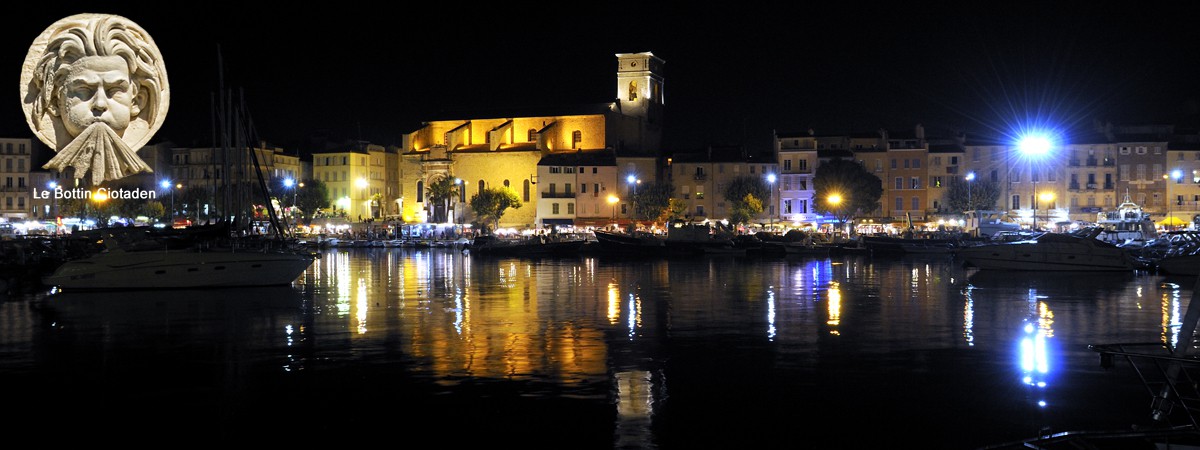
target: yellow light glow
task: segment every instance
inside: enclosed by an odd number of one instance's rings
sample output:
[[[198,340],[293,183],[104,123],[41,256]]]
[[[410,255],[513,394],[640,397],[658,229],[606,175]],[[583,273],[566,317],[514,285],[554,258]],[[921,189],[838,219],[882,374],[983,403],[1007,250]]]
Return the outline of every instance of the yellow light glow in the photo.
[[[827,197],[827,199],[828,203],[834,206],[835,206],[839,205],[842,201],[843,199],[840,194],[832,194]]]
[[[617,196],[613,195],[610,194],[607,198],[607,202],[611,205],[616,203],[620,201],[620,200]]]
[[[101,203],[109,199],[106,189],[99,189],[93,194],[92,198],[96,203]]]
[[[369,183],[366,179],[362,178],[357,178],[356,183],[357,187],[361,188],[365,188],[369,186]]]
[[[1054,200],[1056,195],[1052,192],[1044,192],[1039,195],[1039,199],[1044,202],[1050,202]]]

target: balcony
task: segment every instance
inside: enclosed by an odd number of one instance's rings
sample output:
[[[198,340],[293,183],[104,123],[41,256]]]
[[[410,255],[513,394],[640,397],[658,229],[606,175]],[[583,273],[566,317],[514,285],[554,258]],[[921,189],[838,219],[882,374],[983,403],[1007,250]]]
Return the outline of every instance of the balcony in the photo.
[[[706,181],[707,179],[707,175],[702,173],[699,173],[694,175],[694,180],[699,181]]]
[[[946,167],[946,173],[951,175],[955,175],[959,173],[959,167],[957,166],[948,166],[950,167]]]
[[[1102,165],[1106,167],[1111,167],[1115,166],[1115,159],[1110,158],[1106,158],[1102,161]]]
[[[1107,190],[1111,190],[1115,189],[1115,187],[1114,183],[1110,182],[1107,182],[1103,184],[1103,189]]]
[[[1073,166],[1076,167],[1080,166],[1080,162],[1082,162],[1078,159],[1073,158],[1068,161],[1069,166]]]
[[[1069,185],[1068,189],[1071,190],[1079,190],[1080,188],[1080,184],[1078,183],[1072,182],[1074,183],[1069,183]]]
[[[1086,162],[1087,166],[1092,167],[1094,167],[1098,165],[1098,161],[1097,159],[1093,157],[1089,157]]]
[[[1095,183],[1090,183],[1086,184],[1086,186],[1087,189],[1092,190],[1097,189],[1098,185]]]
[[[540,198],[551,199],[560,199],[575,198],[576,194],[573,192],[549,192],[545,191],[540,193]]]

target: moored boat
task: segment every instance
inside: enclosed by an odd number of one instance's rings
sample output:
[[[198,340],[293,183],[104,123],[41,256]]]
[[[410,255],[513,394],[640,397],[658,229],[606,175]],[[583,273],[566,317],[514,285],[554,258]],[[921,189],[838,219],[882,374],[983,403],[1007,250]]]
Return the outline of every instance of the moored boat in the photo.
[[[1138,269],[1140,265],[1129,250],[1096,239],[1099,229],[1086,229],[1072,234],[1054,233],[1043,233],[1030,240],[1011,242],[987,244],[959,249],[956,255],[967,265],[986,270],[1039,271],[1130,271]]]

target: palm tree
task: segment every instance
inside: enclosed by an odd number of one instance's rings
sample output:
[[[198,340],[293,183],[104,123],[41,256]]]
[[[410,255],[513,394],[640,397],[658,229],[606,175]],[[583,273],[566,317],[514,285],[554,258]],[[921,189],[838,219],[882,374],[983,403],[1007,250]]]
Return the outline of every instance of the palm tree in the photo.
[[[445,212],[449,212],[449,200],[459,195],[459,191],[460,187],[457,179],[452,177],[447,174],[442,174],[434,181],[429,186],[427,190],[427,197],[430,202],[443,206],[443,216],[439,217],[436,209],[435,212],[434,222],[446,222]]]

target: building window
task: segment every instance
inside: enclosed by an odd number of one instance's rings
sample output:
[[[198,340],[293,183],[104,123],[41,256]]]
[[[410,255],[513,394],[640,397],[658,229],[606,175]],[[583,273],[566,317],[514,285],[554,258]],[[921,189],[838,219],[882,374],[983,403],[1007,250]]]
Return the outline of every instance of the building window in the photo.
[[[895,177],[894,189],[898,190],[903,189],[903,178],[901,177]]]
[[[552,203],[552,214],[557,215],[560,213],[559,208],[559,203]]]
[[[903,161],[903,165],[905,169],[909,169],[910,167],[910,160],[908,159],[904,159]]]
[[[1147,154],[1147,147],[1143,146],[1140,146],[1136,147],[1136,153],[1139,155],[1143,155]]]
[[[580,192],[581,194],[585,194],[587,193],[587,189],[586,188],[587,184],[585,183],[581,183],[580,186]]]
[[[424,202],[423,181],[418,181],[416,187],[417,201],[420,202]]]
[[[919,197],[912,197],[911,202],[911,210],[915,211],[919,211],[920,209],[920,201]]]
[[[637,101],[637,95],[638,87],[637,82],[638,81],[634,80],[629,82],[628,89],[628,101]]]
[[[891,169],[897,169],[898,166],[897,161],[896,159],[891,159],[890,163],[891,167]]]
[[[556,174],[561,173],[561,167],[556,166],[552,166],[550,167],[549,168],[549,173]]]
[[[576,148],[582,141],[582,134],[580,130],[576,130],[572,132],[572,149]]]
[[[807,160],[802,159],[798,161],[798,167],[801,172],[804,172],[808,170],[808,167]]]
[[[938,176],[936,176],[931,178],[931,186],[935,188],[941,188],[942,186],[942,177]]]
[[[793,162],[789,159],[785,159],[784,162],[784,171],[791,171],[792,163]]]
[[[807,209],[808,201],[806,200],[800,200],[799,203],[799,212],[803,214],[809,213],[808,212],[808,207]]]
[[[564,186],[564,193],[567,195],[571,195],[573,183],[565,183]]]
[[[911,189],[920,189],[921,187],[920,178],[918,177],[911,177]]]
[[[903,198],[901,197],[895,197],[895,211],[899,211],[903,210],[903,204],[904,206]]]
[[[598,197],[598,195],[600,191],[600,186],[598,183],[594,183],[593,186],[593,197]]]
[[[529,129],[527,135],[527,141],[530,142],[534,142],[536,141],[537,131],[534,129]]]
[[[628,213],[628,204],[624,203],[622,203],[621,206],[621,214],[623,215],[627,215]]]
[[[696,215],[699,216],[705,216],[704,207],[703,205],[697,205],[696,208]]]
[[[18,197],[18,208],[20,209],[24,209],[25,207],[25,198],[23,197]]]
[[[504,179],[506,180],[503,180],[503,186],[506,188],[510,188],[510,182],[508,179]]]
[[[575,204],[573,203],[568,203],[567,206],[567,214],[571,215],[575,214]]]
[[[557,193],[556,192],[556,184],[554,183],[550,183],[549,185],[549,189],[548,193],[552,196]]]
[[[950,165],[955,166],[953,165],[958,165],[958,158],[957,156],[954,156],[950,157]]]
[[[530,184],[531,186],[530,180],[526,179],[527,180],[523,180],[523,202],[530,202],[530,190],[531,192]]]
[[[912,167],[917,169],[921,168],[921,163],[920,159],[913,159],[912,162]]]
[[[783,201],[783,213],[786,214],[791,214],[792,212],[792,201],[789,199]]]
[[[696,192],[696,198],[697,200],[701,200],[704,199],[704,192],[700,191]]]
[[[937,167],[941,166],[941,158],[940,156],[936,156],[932,158],[932,166]]]
[[[1019,195],[1013,195],[1011,201],[1011,205],[1010,209],[1017,210],[1015,209],[1020,209],[1020,199]]]
[[[598,172],[598,168],[597,167],[593,167],[592,169],[592,173],[595,174],[599,173]]]

